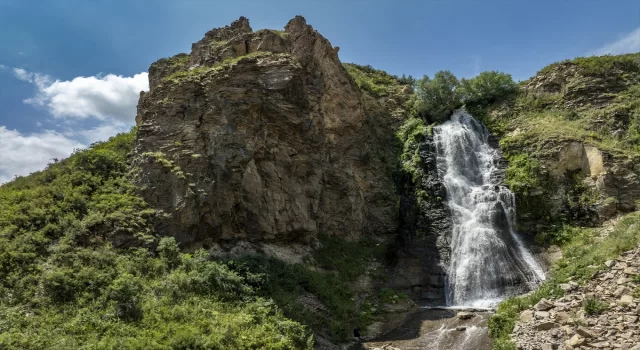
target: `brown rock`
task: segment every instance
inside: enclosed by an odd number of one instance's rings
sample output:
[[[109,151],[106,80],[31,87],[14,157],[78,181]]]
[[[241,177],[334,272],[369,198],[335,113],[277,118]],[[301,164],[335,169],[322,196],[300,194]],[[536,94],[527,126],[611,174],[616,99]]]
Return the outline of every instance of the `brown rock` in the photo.
[[[531,310],[524,310],[520,315],[520,321],[523,322],[528,322],[534,319],[534,312]]]
[[[457,317],[459,319],[465,320],[473,318],[477,315],[476,314],[471,312],[467,312],[461,311],[463,312],[458,312]]]
[[[573,337],[568,340],[567,340],[565,344],[568,346],[570,346],[573,348],[583,345],[585,343],[585,339],[579,335],[578,334],[574,334]]]
[[[557,312],[555,316],[555,321],[561,324],[566,324],[570,321],[571,317],[571,316],[569,313],[565,312]]]
[[[549,330],[555,328],[559,326],[557,323],[549,321],[545,321],[538,324],[535,327],[536,330],[540,330],[544,331]]]
[[[549,318],[550,315],[549,312],[545,311],[536,311],[535,313],[535,317],[538,319],[545,319]]]
[[[554,306],[554,304],[550,301],[546,299],[543,298],[536,304],[534,308],[537,310],[542,311],[546,311],[552,309]]]
[[[371,127],[364,125],[366,117],[362,93],[343,67],[332,45],[299,16],[288,23],[282,36],[272,31],[253,32],[246,18],[241,18],[227,27],[214,29],[193,45],[190,56],[181,56],[186,63],[174,64],[165,60],[150,69],[151,91],[142,95],[138,107],[138,129],[133,166],[139,169],[135,180],[148,204],[168,215],[157,228],[161,234],[175,236],[185,248],[203,241],[232,243],[241,240],[253,242],[312,242],[319,232],[354,239],[366,234],[390,233],[397,229],[396,195],[393,180],[384,173],[385,164],[374,156],[367,165],[361,159],[363,144],[375,142],[371,137]],[[184,74],[168,80],[175,68]],[[237,58],[237,62],[223,64],[226,58]],[[199,65],[199,69],[189,70],[188,65]]]
[[[633,302],[633,297],[630,295],[624,295],[620,298],[619,302],[622,304],[629,304]]]
[[[582,326],[579,326],[576,331],[578,335],[579,335],[585,338],[595,338],[596,336],[595,334],[588,329]]]
[[[636,323],[640,317],[632,315],[628,315],[626,316],[625,317],[625,321],[631,323]]]

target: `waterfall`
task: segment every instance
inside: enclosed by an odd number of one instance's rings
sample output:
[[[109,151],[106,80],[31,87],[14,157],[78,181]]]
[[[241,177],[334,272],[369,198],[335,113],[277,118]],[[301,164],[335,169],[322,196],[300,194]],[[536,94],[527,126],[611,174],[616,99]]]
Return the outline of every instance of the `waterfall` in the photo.
[[[437,152],[437,168],[447,192],[447,202],[452,214],[453,226],[451,234],[451,255],[447,286],[447,304],[452,306],[493,307],[505,297],[527,291],[544,279],[544,271],[524,245],[514,230],[515,210],[515,195],[497,180],[499,153],[488,144],[489,133],[482,123],[476,120],[463,109],[455,112],[450,120],[433,129]]]

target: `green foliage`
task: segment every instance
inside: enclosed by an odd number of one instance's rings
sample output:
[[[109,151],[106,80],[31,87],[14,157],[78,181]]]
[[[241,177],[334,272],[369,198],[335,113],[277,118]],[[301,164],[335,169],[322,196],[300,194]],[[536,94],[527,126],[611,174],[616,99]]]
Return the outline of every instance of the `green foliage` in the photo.
[[[409,78],[404,77],[400,78],[389,74],[384,71],[375,69],[370,66],[364,66],[351,63],[343,64],[348,74],[353,78],[360,89],[369,93],[374,97],[380,97],[389,95],[389,90],[392,86],[400,84],[406,84],[411,85],[413,82],[413,78],[409,77]]]
[[[162,238],[155,253],[149,249],[155,239],[150,222],[156,213],[139,197],[127,179],[127,156],[133,145],[135,130],[74,153],[69,159],[53,163],[45,170],[0,186],[0,330],[0,349],[217,349],[240,348],[309,349],[313,347],[313,337],[305,327],[284,317],[277,305],[254,292],[252,275],[245,278],[223,263],[212,260],[205,251],[188,254],[180,253],[174,238]]]
[[[587,76],[599,76],[608,75],[617,71],[631,72],[640,73],[640,53],[636,53],[632,54],[595,56],[585,57],[579,57],[572,60],[567,60],[555,63],[545,67],[536,74],[543,74],[553,71],[558,65],[574,64],[581,68],[580,73]]]
[[[460,84],[460,93],[461,97],[468,109],[486,108],[491,104],[503,99],[509,98],[513,96],[517,93],[518,89],[517,85],[509,74],[503,73],[496,71],[485,71],[473,78],[469,79],[461,79]]]
[[[109,300],[113,301],[115,303],[114,308],[116,317],[126,321],[133,320],[139,320],[142,316],[142,314],[139,303],[139,297],[142,293],[143,287],[139,279],[128,273],[123,273],[116,279],[115,279],[110,287],[107,295]]]
[[[383,304],[395,304],[401,301],[409,299],[407,298],[409,297],[405,294],[389,288],[385,288],[381,289],[378,296],[378,300]]]
[[[431,80],[427,75],[416,82],[416,110],[420,116],[425,117],[431,121],[441,121],[450,115],[452,111],[464,105],[466,109],[477,116],[481,116],[490,105],[499,101],[511,98],[517,94],[518,87],[509,74],[493,71],[486,71],[473,78],[458,80],[450,71],[439,71]]]
[[[190,54],[181,53],[171,57],[162,59],[157,62],[161,64],[166,65],[172,69],[173,70],[180,69],[184,69],[191,58]]]
[[[326,334],[336,341],[344,341],[348,339],[353,328],[365,328],[373,319],[367,312],[368,304],[358,304],[355,300],[356,296],[350,285],[356,277],[368,274],[375,278],[379,278],[376,271],[367,271],[372,262],[381,261],[387,245],[367,241],[349,242],[339,238],[325,236],[321,237],[322,247],[313,254],[314,266],[303,264],[288,264],[276,259],[258,255],[246,256],[229,262],[230,268],[241,275],[260,295],[272,297],[288,317],[308,325],[313,329]],[[313,294],[327,311],[312,313],[304,311],[303,303],[304,297]]]
[[[517,348],[515,344],[509,339],[504,338],[500,338],[495,340],[492,346],[492,350],[516,350]]]
[[[407,120],[399,129],[396,136],[403,146],[402,152],[400,158],[402,168],[411,178],[415,184],[421,176],[422,172],[420,165],[421,161],[419,154],[419,145],[424,139],[428,132],[428,129],[422,118],[415,117]]]
[[[150,158],[154,160],[159,164],[160,164],[178,178],[181,179],[186,179],[186,177],[180,166],[176,164],[173,160],[168,159],[165,153],[161,152],[146,152],[141,155],[144,157]]]
[[[536,159],[523,154],[518,154],[508,157],[509,164],[506,170],[506,176],[505,183],[509,186],[512,191],[525,195],[529,195],[533,191],[540,190],[541,184],[541,175],[540,164]]]
[[[416,104],[416,110],[420,116],[424,116],[433,121],[439,121],[449,116],[452,111],[462,106],[460,90],[459,91],[460,83],[456,77],[449,71],[440,71],[435,74],[433,80],[426,76],[416,82],[416,93],[417,97]]]
[[[596,315],[600,314],[606,310],[609,306],[607,303],[600,300],[596,298],[587,298],[583,301],[582,305],[584,310],[587,315]]]
[[[574,238],[584,234],[585,230],[574,226],[563,224],[558,227],[553,227],[549,230],[540,233],[536,235],[535,240],[537,244],[542,245],[554,244],[559,245],[565,244]]]
[[[170,266],[176,266],[180,261],[180,251],[177,243],[174,237],[164,237],[159,240],[158,246],[156,250],[161,259],[162,259]]]
[[[185,70],[179,70],[163,79],[165,82],[178,83],[189,81],[198,80],[212,73],[221,71],[226,68],[232,67],[239,62],[246,59],[256,58],[270,56],[286,56],[286,54],[276,54],[269,52],[261,51],[257,51],[241,56],[224,59],[224,61],[218,62],[210,66],[200,66]]]

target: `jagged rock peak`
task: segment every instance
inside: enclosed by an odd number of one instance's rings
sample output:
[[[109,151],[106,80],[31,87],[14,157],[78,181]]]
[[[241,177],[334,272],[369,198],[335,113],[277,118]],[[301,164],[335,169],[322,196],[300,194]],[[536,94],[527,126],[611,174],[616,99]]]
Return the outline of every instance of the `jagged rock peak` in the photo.
[[[227,27],[212,30],[192,46],[191,55],[182,54],[154,62],[149,71],[150,91],[141,96],[136,120],[138,127],[134,165],[139,170],[136,181],[149,204],[167,214],[158,231],[175,236],[184,245],[239,241],[310,242],[319,232],[356,238],[364,234],[392,232],[396,226],[394,187],[391,178],[387,177],[381,157],[362,162],[362,145],[371,139],[360,90],[341,63],[332,44],[298,16],[289,21],[284,31],[268,30],[251,31],[247,20],[242,18]]]
[[[312,70],[323,63],[318,62],[328,59],[340,66],[337,54],[338,48],[333,47],[330,42],[310,26],[303,17],[297,16],[288,22],[284,31],[263,29],[253,32],[246,17],[241,17],[230,25],[210,30],[202,39],[192,45],[191,54],[179,54],[170,58],[161,59],[151,65],[149,72],[150,86],[152,90],[166,78],[178,72],[190,70],[200,66],[210,67],[218,65],[232,59],[260,53],[289,54],[304,66]]]
[[[230,25],[224,26],[226,27],[215,28],[206,33],[202,40],[210,41],[211,40],[220,41],[232,39],[233,37],[254,32],[250,26],[249,21],[246,17],[242,16],[237,20],[233,21]]]

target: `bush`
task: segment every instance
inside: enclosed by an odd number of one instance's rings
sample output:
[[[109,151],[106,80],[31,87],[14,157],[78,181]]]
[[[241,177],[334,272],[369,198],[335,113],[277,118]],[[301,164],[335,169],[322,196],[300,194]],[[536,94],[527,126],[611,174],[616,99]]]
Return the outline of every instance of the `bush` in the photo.
[[[469,79],[462,79],[460,82],[460,95],[462,100],[468,108],[472,109],[485,108],[491,104],[503,99],[513,97],[518,91],[518,87],[509,74],[493,71],[486,71],[473,78]]]
[[[417,97],[416,104],[416,110],[420,116],[425,117],[431,122],[444,120],[456,109],[462,106],[460,91],[459,92],[460,83],[456,77],[449,71],[440,71],[435,74],[433,80],[426,76],[416,82],[416,93]]]
[[[139,304],[139,298],[143,291],[143,287],[139,279],[128,273],[125,273],[118,277],[109,288],[108,297],[110,300],[115,302],[115,315],[119,318],[127,321],[134,320],[138,320],[143,316]]]
[[[45,170],[0,186],[0,329],[0,349],[164,349],[172,347],[218,349],[236,348],[311,349],[313,344],[312,334],[300,323],[286,319],[274,303],[258,298],[249,284],[258,278],[249,272],[245,278],[230,270],[226,263],[212,261],[206,252],[200,251],[192,255],[180,253],[174,239],[165,237],[159,241],[157,256],[148,249],[156,238],[149,222],[154,213],[138,195],[124,172],[128,169],[127,156],[133,146],[134,132],[119,135],[106,142],[93,144],[89,149],[76,151],[70,158],[53,163]],[[114,249],[114,245],[122,240],[131,248]]]
[[[533,191],[541,189],[541,168],[540,164],[536,159],[524,154],[515,154],[507,158],[509,162],[506,171],[506,177],[505,182],[513,192],[527,196]]]
[[[170,268],[178,265],[180,256],[180,251],[177,243],[174,237],[164,237],[159,240],[158,246],[156,250],[160,258],[166,262]]]
[[[609,305],[605,302],[602,301],[595,298],[588,298],[584,300],[582,305],[584,310],[587,315],[596,315],[600,314],[607,309]]]

